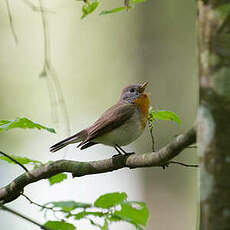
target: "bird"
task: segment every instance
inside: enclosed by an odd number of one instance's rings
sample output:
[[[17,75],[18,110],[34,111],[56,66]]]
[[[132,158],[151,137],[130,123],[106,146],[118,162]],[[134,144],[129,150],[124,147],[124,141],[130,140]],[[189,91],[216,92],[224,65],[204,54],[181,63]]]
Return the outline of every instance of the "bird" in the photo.
[[[55,152],[65,147],[70,144],[80,143],[76,146],[82,150],[92,146],[96,144],[103,144],[109,146],[114,147],[118,153],[118,155],[122,154],[129,155],[135,152],[128,153],[120,146],[125,146],[131,143],[137,139],[143,132],[146,126],[148,119],[148,115],[150,104],[149,94],[144,92],[148,82],[145,82],[141,84],[130,85],[124,88],[119,99],[117,103],[105,111],[97,121],[87,128],[82,130],[74,135],[67,138],[61,141],[50,147],[50,152]]]

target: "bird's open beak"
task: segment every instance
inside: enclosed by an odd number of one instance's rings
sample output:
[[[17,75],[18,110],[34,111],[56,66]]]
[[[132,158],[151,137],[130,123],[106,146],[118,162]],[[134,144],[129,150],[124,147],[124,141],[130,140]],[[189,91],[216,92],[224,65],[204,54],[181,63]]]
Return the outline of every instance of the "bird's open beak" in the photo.
[[[148,82],[144,82],[141,86],[139,90],[140,93],[143,93],[145,89],[148,84]]]

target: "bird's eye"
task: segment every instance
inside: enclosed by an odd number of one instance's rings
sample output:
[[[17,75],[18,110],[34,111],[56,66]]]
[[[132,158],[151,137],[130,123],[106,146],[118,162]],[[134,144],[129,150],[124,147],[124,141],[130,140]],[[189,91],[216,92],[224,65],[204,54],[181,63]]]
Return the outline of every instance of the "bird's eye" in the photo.
[[[135,90],[136,89],[132,88],[130,90],[131,93],[135,92]]]

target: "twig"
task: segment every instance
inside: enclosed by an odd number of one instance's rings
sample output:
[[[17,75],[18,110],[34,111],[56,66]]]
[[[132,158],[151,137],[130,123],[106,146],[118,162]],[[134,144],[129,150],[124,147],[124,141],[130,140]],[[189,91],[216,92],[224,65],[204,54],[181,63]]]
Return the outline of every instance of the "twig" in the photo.
[[[48,10],[43,6],[43,4],[42,0],[38,0],[39,4],[38,8],[37,6],[36,6],[28,0],[22,0],[25,4],[29,6],[32,10],[41,12],[41,18],[43,31],[44,43],[44,61],[42,70],[39,76],[42,77],[46,77],[49,96],[50,100],[52,117],[53,117],[55,122],[57,122],[58,118],[57,113],[58,115],[57,107],[56,105],[60,104],[60,110],[64,119],[64,121],[66,129],[66,135],[69,136],[70,134],[70,124],[69,117],[66,104],[64,98],[60,82],[59,83],[58,75],[55,69],[52,64],[50,56],[50,44],[49,35],[48,24],[46,16],[46,12],[53,12]],[[64,153],[64,157],[65,159],[65,155]]]
[[[197,164],[186,164],[181,162],[175,161],[168,161],[170,162],[166,162],[163,166],[162,164],[163,169],[164,169],[170,165],[168,164],[177,164],[187,167],[192,167],[196,168],[200,166]]]
[[[47,87],[49,95],[50,101],[51,115],[54,122],[54,123],[58,123],[57,109],[58,107],[58,101],[55,94],[55,88],[50,78],[46,76],[46,79]]]
[[[27,196],[23,193],[20,194],[25,197],[30,203],[31,204],[35,205],[43,209],[52,211],[55,218],[59,220],[60,219],[56,216],[56,212],[60,212],[64,213],[63,212],[62,210],[54,210],[56,209],[52,207],[48,207],[44,205],[42,205],[33,201]],[[46,216],[46,212],[44,212],[44,217]]]
[[[28,171],[28,169],[22,164],[16,160],[12,157],[5,153],[1,151],[0,150],[0,154],[1,154],[6,157],[12,161],[16,164],[23,168],[27,173]]]
[[[155,149],[155,143],[153,133],[153,128],[151,127],[150,126],[149,130],[151,138],[152,146],[152,150],[154,153]]]
[[[39,12],[41,12],[41,10],[42,10],[47,13],[56,13],[54,11],[47,9],[44,8],[42,9],[39,7],[35,5],[30,1],[28,0],[22,0],[30,9],[31,7],[31,10]]]
[[[158,167],[164,165],[176,156],[181,152],[188,146],[196,142],[196,133],[195,126],[186,133],[178,136],[170,143],[156,152],[147,153],[143,154],[135,154],[128,156],[121,156],[121,159],[115,161],[114,158],[107,159],[98,161],[84,162],[73,161],[67,160],[61,160],[43,165],[41,167],[32,170],[27,173],[23,174],[16,178],[6,186],[0,189],[0,201],[4,201],[6,203],[16,199],[21,193],[26,186],[39,180],[46,179],[59,173],[66,172],[72,173],[73,177],[79,177],[87,175],[97,174],[101,173],[110,172],[126,167],[131,169],[135,168],[148,167]]]
[[[33,224],[38,226],[42,229],[47,230],[53,230],[49,228],[44,226],[36,221],[31,219],[31,218],[28,217],[23,215],[20,213],[12,209],[7,207],[0,203],[0,208],[3,210],[13,214],[27,221],[28,221]]]
[[[195,167],[196,168],[200,166],[197,164],[188,164],[176,161],[170,161],[167,163],[172,164],[177,164],[187,167]]]
[[[55,110],[55,114],[56,112],[56,107],[55,105],[59,103],[62,114],[64,118],[66,130],[66,135],[69,136],[70,134],[70,124],[69,117],[66,104],[64,98],[60,82],[59,83],[58,75],[55,69],[52,64],[50,56],[50,43],[48,31],[48,25],[46,16],[44,11],[42,10],[44,9],[42,1],[43,0],[39,0],[40,7],[41,11],[41,17],[43,29],[44,39],[44,62],[41,76],[47,77],[47,85],[48,87],[50,100],[53,107],[52,109]],[[52,91],[53,87],[55,89],[55,93],[54,95]]]
[[[30,203],[35,205],[43,209],[48,209],[53,211],[57,211],[59,210],[55,210],[51,207],[47,207],[43,205],[41,205],[33,201],[27,196],[23,193],[20,194],[25,197]]]
[[[5,0],[6,6],[7,6],[7,10],[9,21],[12,34],[16,44],[18,43],[18,40],[14,27],[13,17],[12,16],[10,7],[9,2],[9,0]]]

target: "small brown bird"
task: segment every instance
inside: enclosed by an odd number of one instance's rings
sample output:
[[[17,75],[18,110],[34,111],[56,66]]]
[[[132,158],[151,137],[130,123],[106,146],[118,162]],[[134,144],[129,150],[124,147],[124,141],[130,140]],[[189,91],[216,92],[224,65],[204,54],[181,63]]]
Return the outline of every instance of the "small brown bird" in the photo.
[[[131,154],[124,151],[121,147],[129,144],[138,138],[142,133],[147,124],[150,102],[148,94],[144,93],[144,91],[148,83],[146,82],[142,84],[131,85],[123,89],[122,93],[118,102],[103,113],[101,117],[94,123],[89,127],[79,132],[72,136],[65,139],[50,147],[50,151],[55,152],[70,144],[74,144],[80,142],[77,147],[82,147],[79,149],[84,149],[96,144],[102,143],[100,144],[108,145],[113,147],[121,154],[122,151],[125,154]]]

